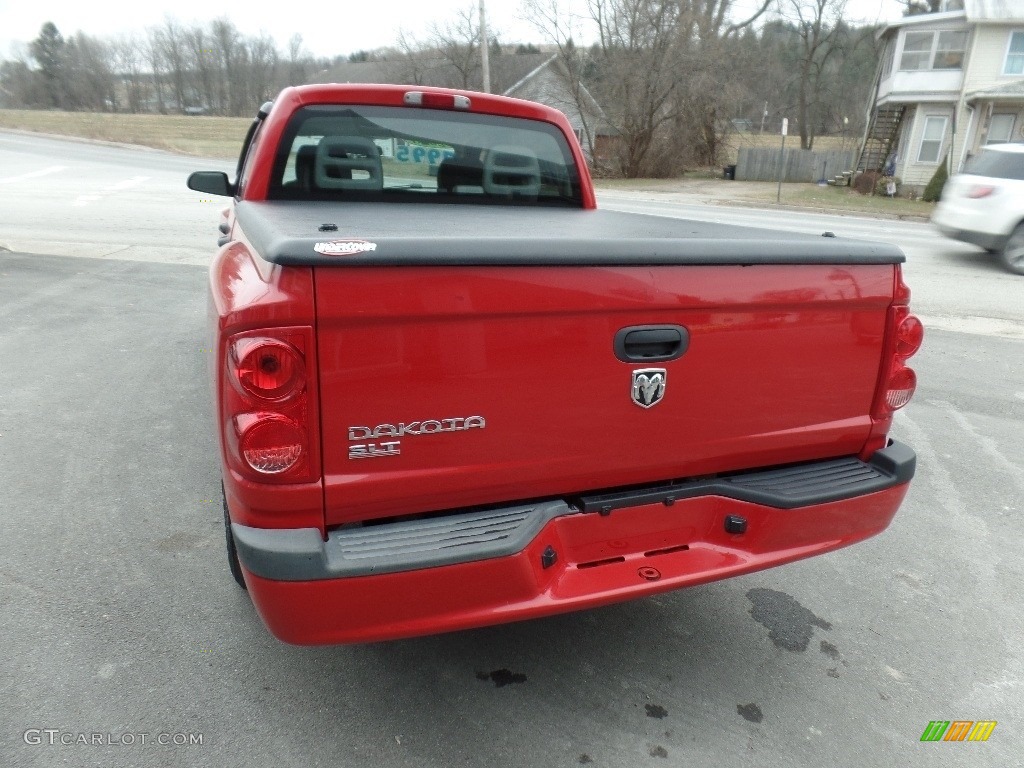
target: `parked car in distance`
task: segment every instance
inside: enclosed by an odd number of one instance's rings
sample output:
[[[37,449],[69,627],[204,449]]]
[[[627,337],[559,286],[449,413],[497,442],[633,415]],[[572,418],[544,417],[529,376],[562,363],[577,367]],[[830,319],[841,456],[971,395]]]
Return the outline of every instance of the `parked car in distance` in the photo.
[[[986,147],[968,163],[963,172],[954,175],[948,180],[931,220],[945,236],[977,245],[995,254],[999,254],[1005,267],[1014,273],[1024,275],[1024,144],[1004,144]]]

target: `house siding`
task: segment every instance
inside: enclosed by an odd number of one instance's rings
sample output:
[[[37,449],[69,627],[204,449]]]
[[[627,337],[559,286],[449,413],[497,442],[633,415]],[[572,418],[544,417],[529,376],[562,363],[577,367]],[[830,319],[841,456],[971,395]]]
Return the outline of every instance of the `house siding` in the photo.
[[[961,31],[968,32],[965,54],[965,61],[969,61],[973,42],[972,28],[961,17],[898,30],[886,45],[886,51],[881,55],[887,55],[890,43],[894,48],[891,68],[888,72],[883,68],[877,96],[880,100],[887,97],[898,102],[900,97],[912,93],[924,95],[931,94],[934,99],[941,93],[959,90],[963,81],[963,70],[900,70],[907,32],[919,32],[932,33],[948,31]]]
[[[987,143],[993,115],[1010,115],[1014,116],[1013,132],[1010,140],[1016,142],[1024,141],[1024,105],[1020,104],[995,105],[990,114],[987,107],[982,109],[981,124],[976,132],[975,140],[970,150],[974,153]]]
[[[1013,32],[1024,32],[1024,22],[1009,24],[986,24],[978,27],[978,43],[968,66],[964,91],[969,95],[974,92],[1013,83],[1024,82],[1024,75],[1003,75],[1009,43]],[[1011,140],[1021,141],[1024,137],[1020,130],[1024,124],[1024,102],[991,102],[982,98],[976,103],[975,125],[967,150],[969,154],[974,154],[986,145],[993,114],[1009,114],[1015,116],[1014,130]]]
[[[1000,6],[990,13],[980,13],[980,7],[968,3],[967,12],[954,15],[937,14],[934,20],[919,17],[887,30],[879,81],[875,97],[875,109],[881,103],[901,103],[906,105],[897,158],[896,173],[908,187],[921,187],[929,181],[940,162],[949,156],[952,171],[961,169],[965,160],[986,144],[993,115],[1006,114],[1015,116],[1011,141],[1024,141],[1024,98],[986,98],[980,91],[1002,89],[1004,94],[1013,92],[1015,84],[1024,84],[1024,75],[1005,75],[1004,70],[1011,33],[1024,31],[1024,8],[1018,9],[1019,0],[1012,0],[1013,8]],[[907,32],[930,32],[965,28],[969,33],[963,71],[899,71]],[[945,136],[938,162],[917,162],[926,121],[929,116],[947,118]]]
[[[584,124],[584,117],[562,75],[553,64],[545,67],[520,86],[506,93],[508,96],[535,101],[555,108],[563,112],[576,132],[583,130]],[[596,135],[607,132],[607,128],[599,115],[590,110],[586,117],[586,122],[592,135]]]
[[[980,25],[975,32],[977,41],[968,64],[965,80],[965,90],[968,94],[976,90],[984,89],[1012,82],[1024,80],[1024,75],[1004,75],[1003,73],[1011,32],[1016,31],[1024,33],[1024,23],[1017,25]]]
[[[946,157],[950,150],[950,123],[953,113],[953,105],[923,104],[914,113],[910,125],[905,129],[910,131],[908,140],[904,150],[905,157],[897,166],[897,175],[901,178],[904,185],[922,187],[928,183],[939,165]],[[925,124],[928,117],[946,117],[946,129],[943,142],[937,162],[917,162],[924,133]]]
[[[507,94],[513,97],[527,99],[546,104],[562,111],[568,117],[574,128],[579,128],[581,123],[580,115],[560,78],[553,68],[549,66],[543,69],[528,81],[512,92]]]

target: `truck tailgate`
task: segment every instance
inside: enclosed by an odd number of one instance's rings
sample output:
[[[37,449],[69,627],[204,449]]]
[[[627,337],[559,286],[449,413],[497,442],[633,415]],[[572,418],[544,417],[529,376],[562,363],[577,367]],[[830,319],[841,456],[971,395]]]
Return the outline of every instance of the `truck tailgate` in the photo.
[[[555,266],[314,266],[327,525],[590,491],[856,453],[870,431],[869,413],[879,370],[886,311],[893,298],[893,264],[767,264],[761,265]],[[685,353],[669,361],[624,361],[616,353],[616,337],[623,328],[678,326],[688,338]]]

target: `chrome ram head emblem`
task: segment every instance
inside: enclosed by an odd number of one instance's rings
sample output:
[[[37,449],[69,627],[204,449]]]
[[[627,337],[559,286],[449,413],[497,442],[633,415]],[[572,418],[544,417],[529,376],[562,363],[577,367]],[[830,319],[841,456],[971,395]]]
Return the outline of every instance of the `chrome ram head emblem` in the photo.
[[[651,408],[663,399],[666,386],[667,370],[662,368],[647,368],[633,371],[631,396],[634,403],[643,408]]]

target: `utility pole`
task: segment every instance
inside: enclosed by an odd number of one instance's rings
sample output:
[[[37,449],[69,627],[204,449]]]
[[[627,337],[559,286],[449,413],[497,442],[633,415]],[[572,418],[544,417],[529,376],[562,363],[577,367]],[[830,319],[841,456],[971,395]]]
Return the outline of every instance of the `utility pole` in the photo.
[[[779,164],[779,178],[777,192],[777,203],[781,203],[781,190],[786,168],[785,165],[785,143],[788,130],[788,118],[783,118],[781,131],[782,141],[780,149]]]
[[[486,23],[485,10],[485,4],[484,0],[480,0],[479,6],[480,28],[480,36],[482,72],[482,90],[488,94],[490,91],[489,50]]]

